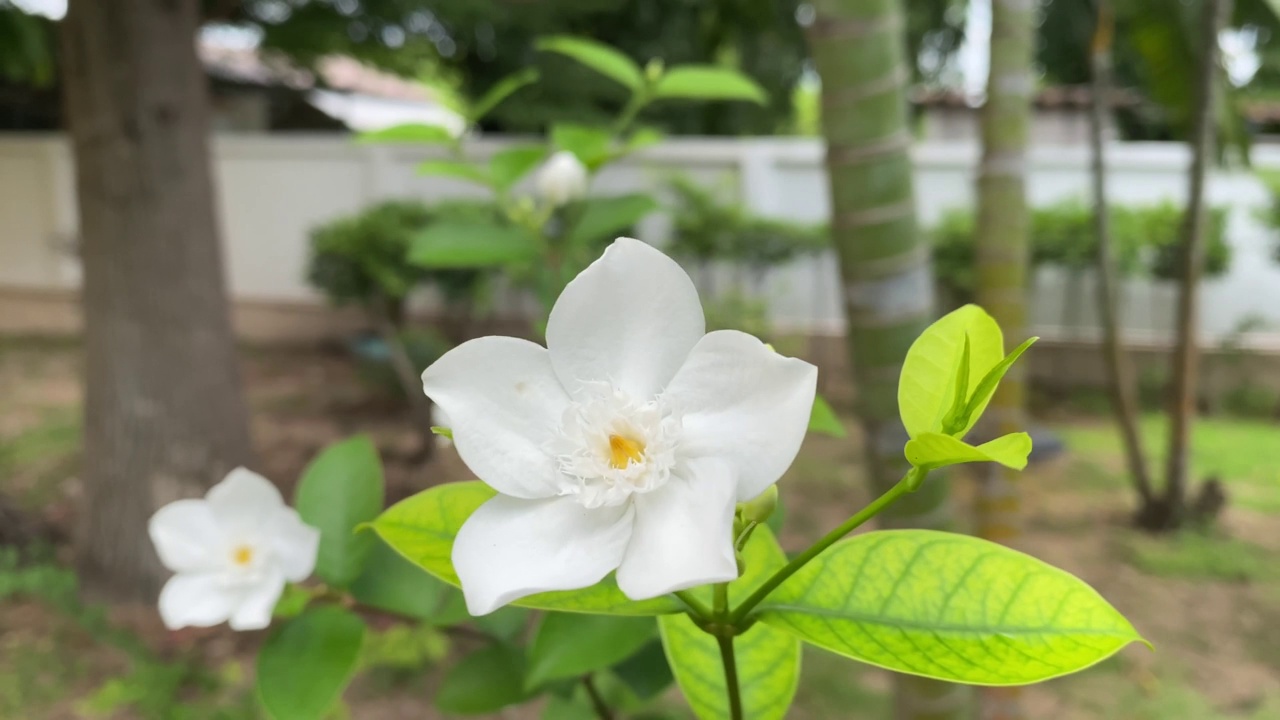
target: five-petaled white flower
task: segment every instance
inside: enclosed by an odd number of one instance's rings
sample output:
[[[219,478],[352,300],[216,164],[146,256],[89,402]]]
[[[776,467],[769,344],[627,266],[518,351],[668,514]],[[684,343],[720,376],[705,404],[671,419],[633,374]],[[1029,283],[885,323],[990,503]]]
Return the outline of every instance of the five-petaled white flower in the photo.
[[[182,499],[163,506],[152,517],[147,528],[163,565],[176,573],[164,586],[159,599],[159,611],[167,628],[208,627],[228,620],[232,630],[250,630],[266,628],[287,581],[300,583],[314,570],[320,537],[319,531],[303,523],[295,510],[287,506],[272,482],[244,468],[237,468],[207,492],[204,499]]]
[[[536,175],[535,182],[537,194],[555,208],[583,197],[587,191],[588,177],[587,170],[574,153],[567,151],[558,151],[549,158]]]
[[[642,242],[622,237],[566,287],[551,312],[546,329],[547,347],[510,337],[484,337],[464,343],[440,358],[423,374],[424,390],[450,417],[456,449],[469,468],[500,493],[476,510],[458,532],[452,557],[471,614],[480,615],[535,592],[589,587],[616,569],[619,589],[636,600],[737,577],[732,535],[735,503],[753,498],[776,482],[793,460],[805,435],[815,393],[816,367],[776,353],[755,338],[737,331],[705,332],[703,311],[691,279],[673,260]]]

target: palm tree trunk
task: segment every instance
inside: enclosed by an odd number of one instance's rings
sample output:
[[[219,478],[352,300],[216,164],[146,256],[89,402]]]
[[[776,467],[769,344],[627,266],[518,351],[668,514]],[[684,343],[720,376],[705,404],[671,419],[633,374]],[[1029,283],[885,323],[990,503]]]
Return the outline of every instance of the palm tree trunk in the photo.
[[[1204,196],[1208,162],[1214,151],[1214,115],[1218,99],[1219,46],[1217,38],[1231,13],[1232,0],[1205,0],[1200,47],[1200,63],[1197,69],[1193,132],[1191,137],[1192,157],[1189,181],[1189,195],[1183,229],[1182,264],[1177,307],[1176,341],[1173,362],[1173,380],[1170,413],[1170,433],[1165,494],[1156,512],[1140,519],[1145,527],[1157,530],[1175,529],[1182,523],[1186,502],[1190,434],[1196,409],[1199,356],[1199,291],[1204,262],[1207,210]]]
[[[898,0],[823,0],[816,4],[816,19],[808,30],[813,59],[822,80],[822,118],[827,144],[826,163],[833,209],[832,238],[839,258],[848,327],[849,350],[857,384],[866,458],[873,486],[881,492],[896,482],[907,469],[902,450],[907,437],[898,415],[896,384],[907,349],[933,318],[932,278],[927,245],[917,232],[905,87],[908,77],[903,32],[903,10]],[[965,715],[969,695],[963,687],[901,675],[894,684],[897,720],[957,720]],[[920,491],[904,499],[881,517],[884,525],[943,528],[952,520],[944,481],[931,478]]]
[[[1023,341],[1027,335],[1026,320],[1027,275],[1029,263],[1029,220],[1026,198],[1026,173],[1031,115],[1031,97],[1036,83],[1032,73],[1035,3],[1010,0],[993,0],[987,99],[981,114],[982,157],[978,175],[978,216],[976,236],[977,299],[1000,324],[1011,347]],[[991,463],[981,468],[976,505],[976,530],[979,537],[1009,545],[1017,545],[1022,535],[1022,513],[1016,472]],[[1025,429],[1024,369],[1015,366],[1001,383],[986,413],[993,430],[1000,435]],[[979,717],[983,720],[1015,720],[1023,717],[1020,688],[985,688],[979,692]]]
[[[1111,69],[1111,51],[1114,29],[1114,18],[1112,10],[1105,0],[1098,3],[1098,20],[1091,52],[1092,82],[1092,107],[1090,129],[1092,187],[1097,254],[1096,261],[1099,311],[1112,405],[1122,438],[1131,480],[1139,497],[1140,515],[1145,514],[1155,500],[1144,450],[1138,428],[1136,387],[1132,369],[1120,331],[1117,269],[1111,242],[1109,209],[1107,204],[1105,150],[1103,133],[1109,110],[1108,102],[1112,91]]]

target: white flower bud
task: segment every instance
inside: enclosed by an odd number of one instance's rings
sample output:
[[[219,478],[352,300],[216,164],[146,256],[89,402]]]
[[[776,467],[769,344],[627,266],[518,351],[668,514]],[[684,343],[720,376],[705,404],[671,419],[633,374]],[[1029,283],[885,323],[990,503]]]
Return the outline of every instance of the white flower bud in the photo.
[[[555,208],[584,197],[587,189],[588,177],[587,169],[574,154],[568,151],[559,151],[552,155],[538,172],[535,182],[538,194]]]

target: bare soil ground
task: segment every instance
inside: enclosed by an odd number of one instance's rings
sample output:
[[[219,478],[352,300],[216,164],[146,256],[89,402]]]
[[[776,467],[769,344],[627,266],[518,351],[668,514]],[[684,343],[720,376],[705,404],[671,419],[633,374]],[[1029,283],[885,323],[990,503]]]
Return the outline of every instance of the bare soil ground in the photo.
[[[1209,535],[1156,539],[1144,537],[1126,524],[1130,506],[1114,446],[1082,439],[1078,450],[1024,475],[1027,532],[1022,549],[1082,576],[1131,618],[1157,649],[1132,647],[1085,673],[1025,690],[1029,717],[1068,720],[1273,720],[1280,717],[1280,450],[1280,428],[1272,428],[1273,444],[1258,451],[1275,458],[1232,493],[1251,501],[1228,509],[1220,526]],[[248,688],[258,635],[236,635],[224,630],[165,633],[149,608],[90,608],[77,605],[65,566],[68,550],[63,542],[35,572],[22,572],[0,554],[0,720],[56,720],[86,718],[240,719],[256,716]],[[325,444],[360,431],[373,437],[383,452],[391,499],[435,484],[470,477],[450,450],[424,466],[412,460],[417,439],[394,397],[371,390],[342,351],[252,351],[243,354],[260,469],[288,490],[310,458]],[[74,530],[79,507],[78,407],[80,355],[75,345],[60,342],[0,341],[0,494],[45,520],[67,538]],[[843,519],[867,500],[856,441],[814,437],[781,486],[787,517],[782,541],[791,550]],[[349,717],[364,720],[438,717],[429,706],[437,672],[421,672],[439,652],[413,650],[431,643],[410,638],[388,651],[348,694]],[[814,651],[809,654],[793,718],[887,718],[889,675]],[[1069,439],[1107,437],[1105,419],[1066,424]],[[959,472],[950,478],[957,516],[966,515],[971,483]],[[536,708],[511,710],[502,718],[536,717]]]

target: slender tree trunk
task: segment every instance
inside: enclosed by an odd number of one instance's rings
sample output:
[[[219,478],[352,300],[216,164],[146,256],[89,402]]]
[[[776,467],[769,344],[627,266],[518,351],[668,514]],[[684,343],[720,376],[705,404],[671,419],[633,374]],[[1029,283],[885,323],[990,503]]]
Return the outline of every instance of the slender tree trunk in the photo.
[[[367,313],[388,350],[390,364],[393,372],[409,406],[411,420],[419,436],[420,446],[414,460],[421,462],[429,460],[434,453],[436,438],[432,430],[432,413],[430,401],[422,391],[421,371],[417,368],[402,338],[401,327],[392,319],[391,304],[386,298],[380,298],[369,308]]]
[[[1174,529],[1181,525],[1185,512],[1189,467],[1189,441],[1196,408],[1199,361],[1199,292],[1204,260],[1208,218],[1204,194],[1208,163],[1214,152],[1214,114],[1217,104],[1219,63],[1220,55],[1218,37],[1231,13],[1232,0],[1204,0],[1204,18],[1201,26],[1200,63],[1197,69],[1193,132],[1191,138],[1192,159],[1189,181],[1189,193],[1183,228],[1180,276],[1170,412],[1170,432],[1165,493],[1162,501],[1147,517],[1139,519],[1145,527],[1157,530]]]
[[[927,244],[917,232],[905,87],[908,77],[903,30],[903,9],[898,0],[826,0],[816,3],[817,17],[808,32],[813,58],[822,80],[822,120],[827,143],[826,161],[833,209],[832,237],[840,262],[850,355],[857,385],[866,456],[874,489],[883,492],[907,471],[902,449],[907,438],[897,410],[896,385],[906,350],[933,317],[933,284]],[[969,692],[960,686],[900,675],[895,681],[896,717],[900,720],[957,720],[967,714]],[[944,480],[932,477],[918,493],[907,496],[881,518],[889,526],[946,527],[952,518]]]
[[[1111,51],[1114,29],[1114,19],[1111,7],[1103,0],[1098,3],[1098,20],[1091,52],[1092,78],[1092,106],[1090,129],[1092,187],[1097,255],[1096,259],[1098,302],[1112,407],[1122,437],[1129,474],[1139,498],[1140,514],[1144,514],[1155,499],[1138,425],[1138,403],[1133,370],[1122,338],[1118,296],[1119,281],[1111,238],[1109,208],[1107,200],[1104,131],[1109,113],[1109,101],[1112,90],[1111,69]]]
[[[164,576],[147,536],[147,518],[161,503],[196,494],[250,456],[247,416],[224,288],[208,156],[207,83],[194,48],[198,19],[198,0],[72,0],[60,26],[66,111],[75,158],[84,280],[82,293],[85,324],[85,515],[81,528],[79,564],[89,592],[119,599],[153,599]]]
[[[1029,264],[1029,219],[1026,197],[1027,154],[1031,120],[1031,97],[1036,83],[1032,71],[1034,27],[1036,3],[1023,0],[993,0],[991,9],[990,66],[985,103],[981,115],[982,155],[978,176],[978,213],[976,239],[977,301],[999,322],[1010,348],[1026,338],[1027,276]],[[976,528],[978,536],[1007,545],[1017,545],[1022,535],[1022,513],[1017,472],[989,463],[980,468],[976,507]],[[1025,430],[1025,368],[1015,365],[1002,381],[986,413],[990,427],[998,435]],[[978,716],[983,720],[1016,720],[1024,717],[1021,688],[983,688],[979,693]]]

